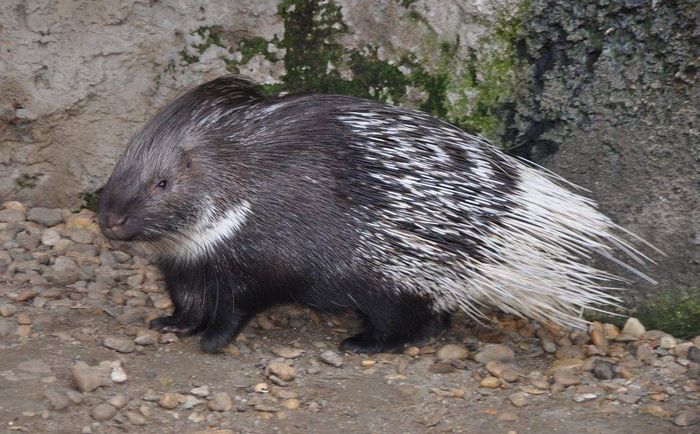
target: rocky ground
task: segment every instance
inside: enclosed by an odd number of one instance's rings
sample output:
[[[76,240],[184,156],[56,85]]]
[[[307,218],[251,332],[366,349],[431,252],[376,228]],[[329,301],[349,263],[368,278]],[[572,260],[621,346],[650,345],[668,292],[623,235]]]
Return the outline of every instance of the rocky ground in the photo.
[[[0,432],[68,432],[99,433],[122,432],[260,432],[484,432],[507,433],[536,432],[700,432],[700,336],[685,342],[658,330],[646,330],[638,320],[629,319],[622,330],[613,325],[594,323],[589,333],[567,331],[497,314],[493,326],[479,326],[459,317],[447,335],[428,346],[406,348],[400,353],[368,356],[337,352],[337,344],[358,326],[351,318],[325,317],[295,306],[284,306],[260,315],[222,355],[201,354],[197,338],[148,331],[147,322],[172,308],[160,276],[147,257],[126,246],[106,246],[90,212],[28,207],[9,201],[0,208]]]

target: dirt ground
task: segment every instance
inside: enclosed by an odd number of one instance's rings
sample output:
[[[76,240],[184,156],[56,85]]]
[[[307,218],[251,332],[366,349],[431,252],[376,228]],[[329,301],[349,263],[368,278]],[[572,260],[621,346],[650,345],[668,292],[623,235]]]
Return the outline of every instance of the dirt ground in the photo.
[[[197,338],[147,331],[146,322],[172,308],[158,273],[145,257],[109,250],[99,242],[90,212],[31,212],[12,204],[22,212],[0,214],[0,432],[110,433],[114,432],[177,433],[323,433],[346,432],[371,433],[473,432],[484,433],[649,433],[700,432],[700,337],[684,341],[630,320],[622,330],[612,325],[595,324],[591,333],[565,331],[499,315],[493,326],[483,327],[457,316],[449,333],[433,343],[388,354],[363,355],[338,353],[337,344],[357,329],[354,319],[322,316],[296,306],[283,306],[258,316],[224,355],[202,354]]]
[[[265,330],[251,326],[245,333],[251,351],[240,355],[208,355],[200,352],[196,336],[147,348],[123,356],[101,345],[99,337],[128,332],[113,318],[88,309],[61,309],[48,313],[35,336],[1,349],[0,360],[2,368],[0,418],[4,430],[30,432],[78,432],[86,427],[92,432],[195,432],[209,425],[244,433],[286,432],[305,433],[357,432],[388,433],[443,432],[523,433],[528,432],[596,433],[700,432],[700,426],[681,428],[662,418],[638,412],[641,405],[624,405],[601,398],[582,403],[575,402],[570,393],[531,395],[527,406],[517,409],[506,398],[518,388],[494,389],[480,388],[475,375],[479,368],[470,366],[445,374],[429,372],[432,356],[381,355],[370,357],[349,354],[342,356],[343,364],[340,368],[318,364],[320,372],[307,374],[305,368],[313,365],[322,348],[334,348],[345,333],[335,332],[328,324],[310,323],[296,329]],[[191,410],[164,410],[157,403],[144,400],[149,391],[156,397],[173,391],[185,394],[194,387],[208,385],[212,392],[226,391],[233,397],[248,398],[255,385],[267,381],[264,372],[265,361],[275,357],[270,349],[288,345],[304,350],[303,356],[293,360],[298,374],[289,387],[303,402],[298,410],[280,412],[262,412],[245,407],[218,413],[206,411],[206,405],[199,405]],[[43,393],[48,389],[74,388],[70,368],[77,359],[92,365],[115,358],[121,360],[129,378],[125,383],[102,388],[85,395],[83,402],[61,411],[50,410]],[[97,423],[89,414],[92,407],[118,394],[124,395],[129,403],[119,413],[146,405],[149,416],[146,425],[134,426],[124,416]],[[525,355],[517,364],[523,369],[546,371],[554,357],[541,355],[530,359]],[[24,372],[16,365],[31,359],[42,359],[50,369],[44,372]],[[464,398],[438,396],[433,391],[451,388],[463,389]],[[458,344],[465,331],[462,326],[443,339]],[[205,415],[205,421],[196,423],[187,418],[194,412]],[[680,398],[664,404],[669,409],[684,405]],[[378,362],[372,367],[363,369],[361,362],[370,359]],[[404,375],[397,374],[397,365],[407,362]],[[61,337],[77,335],[82,340]],[[504,414],[513,420],[498,420]],[[10,378],[7,371],[13,372],[17,378]]]

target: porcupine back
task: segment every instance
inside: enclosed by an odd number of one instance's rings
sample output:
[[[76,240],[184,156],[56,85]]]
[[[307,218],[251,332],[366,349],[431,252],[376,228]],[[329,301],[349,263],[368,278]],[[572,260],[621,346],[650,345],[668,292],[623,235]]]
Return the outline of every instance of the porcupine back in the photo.
[[[438,310],[461,309],[477,319],[482,315],[482,307],[490,305],[518,315],[578,327],[586,323],[580,318],[583,308],[598,309],[620,304],[615,292],[623,279],[590,265],[596,254],[615,263],[621,268],[653,283],[651,279],[615,255],[620,254],[641,266],[650,260],[622,237],[644,241],[621,228],[600,212],[593,201],[571,191],[577,187],[531,164],[506,155],[481,138],[424,114],[388,107],[359,107],[342,113],[338,119],[355,133],[352,144],[363,157],[356,181],[376,199],[360,204],[371,218],[362,227],[362,251],[371,252],[368,259],[402,290],[431,294]]]

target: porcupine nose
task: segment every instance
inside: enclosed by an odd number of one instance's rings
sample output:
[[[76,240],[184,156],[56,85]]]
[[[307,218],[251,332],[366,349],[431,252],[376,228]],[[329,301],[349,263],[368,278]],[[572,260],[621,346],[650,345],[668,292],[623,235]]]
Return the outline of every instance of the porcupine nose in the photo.
[[[107,225],[110,229],[114,229],[124,225],[128,219],[128,216],[126,215],[110,214],[107,219]]]
[[[106,222],[106,229],[105,233],[109,238],[118,239],[124,238],[125,234],[125,225],[128,220],[128,215],[111,213],[107,215]]]

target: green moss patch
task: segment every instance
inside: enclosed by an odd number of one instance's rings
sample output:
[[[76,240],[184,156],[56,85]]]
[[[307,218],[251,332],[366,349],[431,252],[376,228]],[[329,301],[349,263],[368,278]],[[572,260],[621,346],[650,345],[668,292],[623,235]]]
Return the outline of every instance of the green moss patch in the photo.
[[[83,207],[96,212],[99,201],[99,196],[103,188],[101,188],[92,192],[83,192],[78,195],[81,200],[83,200]]]
[[[367,46],[356,49],[345,48],[339,40],[349,30],[343,20],[341,7],[333,0],[281,0],[278,5],[278,13],[284,24],[284,35],[281,40],[276,37],[269,41],[261,37],[248,37],[236,42],[237,48],[228,47],[218,28],[202,27],[194,31],[202,42],[180,53],[184,64],[198,62],[200,54],[213,44],[241,52],[240,60],[228,60],[227,69],[237,74],[241,65],[245,64],[258,54],[273,62],[283,60],[286,70],[279,83],[263,85],[268,93],[331,93],[357,96],[397,104],[405,101],[407,87],[411,86],[424,93],[425,98],[418,102],[418,108],[449,121],[467,130],[479,132],[492,139],[502,139],[505,130],[502,108],[511,102],[522,64],[518,47],[523,41],[524,26],[530,5],[525,1],[517,11],[502,12],[496,23],[484,23],[495,28],[472,48],[468,60],[458,59],[459,41],[445,41],[418,12],[413,1],[397,1],[406,11],[405,20],[407,25],[428,29],[421,51],[431,53],[431,60],[418,58],[414,53],[394,53],[394,61],[378,57],[378,47]],[[270,42],[281,49],[280,53],[268,51]]]
[[[700,287],[696,289],[668,291],[647,300],[634,311],[634,315],[638,317],[647,330],[656,329],[664,331],[677,337],[688,338],[700,335]]]
[[[521,79],[526,63],[521,54],[519,47],[525,43],[526,33],[525,25],[529,10],[529,2],[523,2],[515,12],[502,11],[495,24],[494,30],[482,39],[476,47],[470,48],[468,61],[465,66],[466,72],[451,83],[450,90],[456,93],[460,96],[450,111],[450,116],[455,123],[468,126],[491,139],[502,139],[505,135],[505,129],[502,108],[514,101],[516,89]]]

